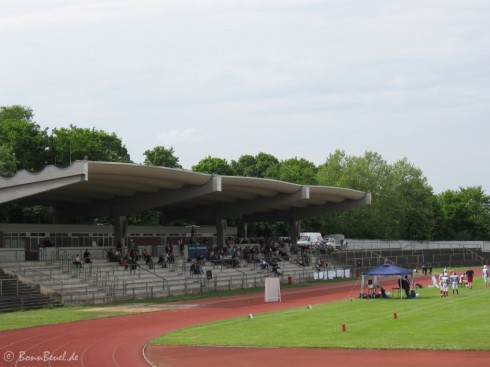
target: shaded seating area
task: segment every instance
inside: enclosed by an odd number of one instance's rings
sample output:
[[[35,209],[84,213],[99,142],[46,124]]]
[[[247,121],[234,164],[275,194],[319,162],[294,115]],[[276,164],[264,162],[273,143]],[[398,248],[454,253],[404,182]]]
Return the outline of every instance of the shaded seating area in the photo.
[[[401,286],[406,277],[413,276],[413,271],[393,264],[384,264],[362,273],[361,284],[361,296],[365,294],[364,291],[365,278],[368,277],[367,288],[367,294],[369,298],[374,298],[381,297],[384,289],[380,287],[377,281],[378,277],[396,277],[397,279],[392,289],[392,293],[393,297],[397,292],[401,300],[402,298]],[[409,283],[407,287],[410,287]]]

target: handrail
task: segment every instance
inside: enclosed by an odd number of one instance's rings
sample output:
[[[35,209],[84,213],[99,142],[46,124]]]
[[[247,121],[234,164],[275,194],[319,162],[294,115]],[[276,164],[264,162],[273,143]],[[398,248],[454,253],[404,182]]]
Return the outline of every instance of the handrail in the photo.
[[[412,249],[412,251],[415,246],[416,245],[410,242],[402,246],[401,244],[400,248],[401,246],[401,250],[405,250],[407,247],[411,247]]]
[[[3,292],[4,286],[4,284],[14,283],[16,286],[16,295],[14,296],[19,296],[19,281],[16,279],[0,279],[0,297],[2,297],[4,296]]]
[[[95,284],[98,284],[101,279],[102,273],[101,275],[102,271],[101,268],[97,267],[96,269],[95,278]]]
[[[233,269],[237,271],[242,274],[242,277],[244,281],[247,281],[247,274],[241,270],[235,267]]]
[[[462,248],[466,251],[467,251],[475,257],[480,259],[482,263],[482,265],[486,265],[488,261],[485,258],[478,254],[474,251],[468,248],[464,247]]]
[[[156,277],[161,279],[163,282],[163,288],[165,288],[165,284],[167,283],[168,285],[169,281],[165,277],[158,275],[154,270],[153,272],[148,269],[143,268],[140,264],[136,264],[136,265],[140,270],[140,271],[142,270],[150,274],[151,274]]]
[[[55,282],[59,282],[61,286],[60,288],[62,293],[63,289],[63,281],[52,277],[51,270],[49,275],[42,271],[35,268],[23,268],[23,275],[19,274],[15,271],[10,270],[6,271],[11,273],[18,277],[19,276],[28,277],[30,281],[37,285],[43,285],[42,281],[43,282],[46,277],[46,280]],[[40,275],[40,279],[38,279],[38,281],[31,279],[37,275]],[[25,274],[28,269],[29,271],[29,277]],[[57,291],[57,288],[53,288],[53,290]]]
[[[23,276],[14,271],[5,269],[3,269],[4,273],[7,274],[14,276],[16,281],[17,281],[17,294],[19,294],[19,283],[26,283],[33,285],[37,288],[40,289],[42,285],[45,289],[49,289],[54,294],[62,295],[63,293],[63,285],[64,285],[63,281],[62,281],[55,279],[51,279],[53,280],[61,283],[61,290],[57,290],[57,289],[51,287],[43,286],[40,282],[32,280],[31,278],[27,278],[25,275]],[[25,279],[24,281],[20,280],[20,278]]]

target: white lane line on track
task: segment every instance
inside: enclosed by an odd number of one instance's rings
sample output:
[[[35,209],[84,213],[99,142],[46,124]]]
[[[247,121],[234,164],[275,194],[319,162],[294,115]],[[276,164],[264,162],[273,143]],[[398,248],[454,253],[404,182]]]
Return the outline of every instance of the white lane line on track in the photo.
[[[112,359],[116,366],[119,367],[121,366],[117,363],[116,357],[115,355],[119,347],[119,345],[114,348],[113,347],[112,354]]]
[[[144,358],[149,365],[153,367],[157,367],[158,366],[154,364],[147,358],[146,353],[146,351],[148,344],[145,344],[142,350],[142,354]]]

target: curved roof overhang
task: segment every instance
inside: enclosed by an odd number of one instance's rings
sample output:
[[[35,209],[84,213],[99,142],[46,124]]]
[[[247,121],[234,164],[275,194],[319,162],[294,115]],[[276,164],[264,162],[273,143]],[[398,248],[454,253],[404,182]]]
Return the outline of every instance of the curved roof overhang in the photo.
[[[15,176],[8,178],[0,178],[0,204],[8,202],[16,202],[25,204],[50,206],[56,208],[57,212],[65,217],[126,215],[147,210],[163,211],[168,219],[195,219],[205,221],[214,220],[217,216],[222,218],[241,217],[250,222],[257,221],[303,219],[362,206],[371,203],[371,193],[336,187],[300,185],[275,180],[246,177],[204,174],[181,169],[122,163],[86,161],[76,161],[71,166],[63,168],[48,166],[41,172],[33,173],[19,171]]]

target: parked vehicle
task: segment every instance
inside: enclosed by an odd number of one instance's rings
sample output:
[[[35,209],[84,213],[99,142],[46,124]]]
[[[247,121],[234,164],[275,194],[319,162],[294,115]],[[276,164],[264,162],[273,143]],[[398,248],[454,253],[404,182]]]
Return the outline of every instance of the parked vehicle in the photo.
[[[314,247],[318,246],[323,239],[321,233],[317,232],[301,232],[299,238],[297,242],[298,246],[305,247],[310,247],[310,246]]]

